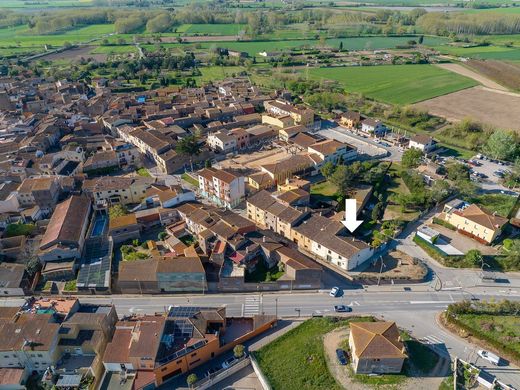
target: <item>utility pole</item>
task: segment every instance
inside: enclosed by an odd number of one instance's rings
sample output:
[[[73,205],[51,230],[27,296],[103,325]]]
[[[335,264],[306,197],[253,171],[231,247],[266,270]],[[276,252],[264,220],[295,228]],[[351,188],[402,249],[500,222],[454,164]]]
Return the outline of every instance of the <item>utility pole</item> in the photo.
[[[277,320],[278,318],[278,298],[275,298],[275,316]]]
[[[380,281],[383,267],[384,267],[384,261],[382,256],[380,256],[381,265],[378,277],[378,286],[380,285]]]

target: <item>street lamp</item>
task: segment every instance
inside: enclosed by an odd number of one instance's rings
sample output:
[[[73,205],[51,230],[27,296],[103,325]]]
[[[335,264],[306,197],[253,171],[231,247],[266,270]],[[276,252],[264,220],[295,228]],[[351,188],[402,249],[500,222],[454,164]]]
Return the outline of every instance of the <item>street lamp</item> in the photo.
[[[140,291],[140,295],[143,295],[142,290],[140,279],[139,281],[137,278],[133,278],[135,279],[133,280],[138,282],[139,289]]]
[[[275,301],[275,316],[277,320],[278,318],[278,299],[276,296]]]

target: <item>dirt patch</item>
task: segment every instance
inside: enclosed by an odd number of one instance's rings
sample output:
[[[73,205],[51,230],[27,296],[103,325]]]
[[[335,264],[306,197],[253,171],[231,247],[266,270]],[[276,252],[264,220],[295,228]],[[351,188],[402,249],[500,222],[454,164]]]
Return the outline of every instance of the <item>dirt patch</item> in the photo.
[[[489,88],[494,89],[506,91],[508,89],[487,77],[478,73],[459,64],[451,63],[446,63],[444,64],[437,64],[438,68],[439,67],[472,79],[476,81]]]
[[[380,275],[382,280],[389,279],[423,280],[427,273],[427,268],[412,257],[401,251],[392,251],[383,257],[383,267],[380,258],[373,264],[355,277],[362,279],[372,279],[377,280]]]
[[[496,81],[505,86],[514,90],[520,90],[520,67],[516,64],[493,60],[471,60],[466,63],[466,65],[491,79]]]
[[[509,129],[520,131],[520,101],[520,95],[513,93],[489,89],[481,86],[471,88],[467,89],[431,99],[416,104],[413,106],[426,110],[431,114],[445,118],[451,121],[459,121],[465,118],[471,118],[498,128]]]
[[[73,62],[77,62],[84,58],[84,59],[91,58],[98,62],[103,62],[107,60],[107,54],[92,54],[91,52],[96,46],[79,46],[59,53],[55,53],[44,56],[38,58],[38,60],[43,59],[48,61],[65,60],[69,60]]]
[[[343,388],[351,390],[362,390],[367,388],[364,385],[353,382],[349,376],[347,367],[339,364],[336,355],[336,349],[340,348],[343,342],[349,338],[349,328],[338,328],[329,333],[324,336],[324,346],[327,364],[329,370],[331,374],[335,379]]]

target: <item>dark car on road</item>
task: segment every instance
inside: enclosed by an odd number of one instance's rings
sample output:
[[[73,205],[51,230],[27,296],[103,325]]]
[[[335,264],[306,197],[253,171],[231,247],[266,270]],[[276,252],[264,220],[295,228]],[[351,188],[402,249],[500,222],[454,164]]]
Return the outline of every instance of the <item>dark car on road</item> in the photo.
[[[336,353],[337,357],[338,360],[341,365],[346,365],[347,363],[347,358],[345,354],[345,351],[341,349],[336,349]]]
[[[337,312],[341,313],[346,312],[351,312],[352,310],[352,308],[348,306],[344,305],[335,305],[334,307],[334,311]]]

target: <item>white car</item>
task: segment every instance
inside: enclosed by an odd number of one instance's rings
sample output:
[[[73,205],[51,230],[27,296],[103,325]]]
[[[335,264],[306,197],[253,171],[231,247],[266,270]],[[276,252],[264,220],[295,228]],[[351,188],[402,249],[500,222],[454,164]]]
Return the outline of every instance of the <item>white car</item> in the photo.
[[[492,353],[488,351],[484,350],[478,350],[477,353],[479,356],[495,365],[497,365],[500,363],[500,359],[501,359],[499,356]]]
[[[333,287],[329,293],[330,296],[333,297],[337,297],[340,293],[340,288],[338,287]]]

